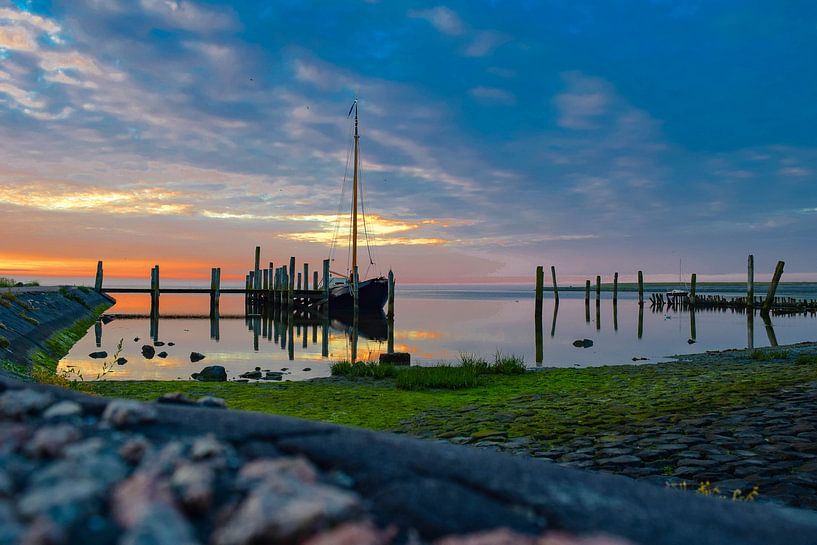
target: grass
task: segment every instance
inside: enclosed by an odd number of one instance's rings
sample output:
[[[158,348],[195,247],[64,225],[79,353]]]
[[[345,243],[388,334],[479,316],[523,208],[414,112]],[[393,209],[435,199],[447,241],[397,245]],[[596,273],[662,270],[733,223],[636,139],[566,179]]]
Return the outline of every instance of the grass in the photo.
[[[813,355],[801,354],[795,360],[795,364],[800,365],[808,365],[817,364],[817,355]]]
[[[7,287],[15,287],[19,286],[30,287],[35,287],[40,285],[39,281],[22,282],[18,282],[11,278],[5,277],[0,277],[0,288]]]
[[[33,317],[28,315],[24,312],[23,312],[18,316],[24,320],[35,326],[39,326],[39,320]]]
[[[784,360],[788,358],[789,352],[785,350],[771,351],[764,351],[756,350],[750,353],[751,359],[757,361],[763,361]]]
[[[463,389],[398,389],[391,380],[373,381],[367,378],[347,378],[343,380],[252,384],[149,381],[128,381],[86,382],[79,387],[91,393],[153,401],[164,393],[180,391],[193,396],[212,395],[226,399],[231,408],[287,415],[382,430],[402,431],[425,437],[467,436],[485,429],[504,430],[510,437],[532,436],[552,444],[560,444],[577,434],[599,431],[617,433],[628,423],[661,416],[677,419],[730,407],[746,406],[758,397],[787,386],[817,380],[817,366],[804,366],[789,362],[771,366],[744,356],[727,356],[719,363],[675,362],[645,366],[634,365],[576,369],[553,369],[509,375],[495,375],[475,386]]]
[[[393,379],[396,387],[405,390],[458,389],[474,387],[480,384],[480,376],[485,375],[511,375],[524,373],[526,369],[523,359],[516,356],[504,357],[498,352],[493,363],[472,354],[461,354],[459,366],[445,363],[430,367],[398,367],[388,364],[361,362],[354,364],[344,361],[333,364],[330,368],[332,375],[350,378]]]
[[[77,303],[86,308],[89,308],[88,304],[80,297],[74,293],[70,292],[65,286],[59,288],[59,293],[68,300],[73,301]]]

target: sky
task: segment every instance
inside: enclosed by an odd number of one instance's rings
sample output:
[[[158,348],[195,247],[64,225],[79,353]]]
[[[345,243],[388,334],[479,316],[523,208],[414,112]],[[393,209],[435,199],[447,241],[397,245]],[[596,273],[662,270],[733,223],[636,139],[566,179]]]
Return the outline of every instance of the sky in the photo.
[[[536,265],[553,266],[568,281],[619,272],[626,281],[642,268],[648,281],[678,279],[679,269],[705,280],[744,279],[747,254],[754,253],[758,278],[768,277],[778,259],[786,260],[785,280],[817,280],[817,3],[806,1],[523,1],[469,0],[440,3],[356,1],[55,0],[49,1],[0,1],[0,275],[19,278],[92,277],[99,258],[105,261],[106,278],[148,278],[151,265],[160,264],[164,279],[208,279],[210,267],[222,266],[224,279],[242,279],[259,244],[265,261],[281,264],[291,256],[317,265],[327,257],[335,229],[341,234],[332,270],[346,270],[346,223],[336,227],[337,210],[349,210],[349,189],[343,190],[350,136],[349,108],[356,96],[360,104],[362,184],[375,266],[363,250],[361,272],[370,275],[393,269],[401,282],[531,282]]]

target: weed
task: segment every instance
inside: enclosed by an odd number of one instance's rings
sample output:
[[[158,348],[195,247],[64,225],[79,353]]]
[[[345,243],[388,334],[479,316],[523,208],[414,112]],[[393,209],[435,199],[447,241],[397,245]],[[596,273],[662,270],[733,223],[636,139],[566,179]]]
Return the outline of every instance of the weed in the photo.
[[[13,302],[17,299],[15,294],[9,290],[0,294],[0,299],[4,300],[8,302]]]
[[[102,370],[96,375],[96,380],[100,380],[113,371],[115,363],[120,356],[123,350],[124,339],[122,337],[118,344],[115,352],[111,358],[109,362],[103,362]]]
[[[0,277],[0,287],[14,287],[16,284],[15,280],[11,278],[4,277]]]
[[[0,336],[0,349],[5,349],[9,347],[10,346],[10,342],[6,337],[2,336]]]
[[[16,303],[25,310],[28,311],[34,311],[33,307],[29,302],[19,298],[16,298]]]
[[[478,386],[480,373],[475,368],[442,364],[437,366],[427,367],[412,367],[399,370],[396,376],[395,384],[399,389],[408,390],[419,390],[435,388],[448,389],[458,389]]]
[[[769,361],[781,359],[787,359],[789,355],[789,352],[785,350],[775,351],[766,351],[754,350],[750,355],[750,359],[757,361]]]
[[[670,465],[669,465],[662,467],[662,474],[666,476],[671,476],[674,472],[674,467]]]
[[[74,293],[70,292],[66,287],[61,287],[59,290],[60,294],[65,298],[69,300],[77,303],[81,305],[86,308],[89,308],[88,304],[80,297]]]
[[[333,376],[360,377],[373,378],[378,379],[391,378],[395,376],[395,367],[392,365],[383,365],[373,362],[369,363],[365,362],[360,362],[353,364],[347,361],[342,361],[331,365],[330,371]]]
[[[33,317],[28,315],[24,312],[23,312],[18,316],[24,320],[30,323],[35,326],[39,326],[39,320]]]
[[[488,373],[492,374],[509,375],[520,374],[525,373],[526,367],[523,358],[514,355],[503,357],[501,353],[497,350],[494,363],[488,368]]]
[[[795,364],[802,365],[817,364],[817,355],[809,355],[801,354],[795,359]]]

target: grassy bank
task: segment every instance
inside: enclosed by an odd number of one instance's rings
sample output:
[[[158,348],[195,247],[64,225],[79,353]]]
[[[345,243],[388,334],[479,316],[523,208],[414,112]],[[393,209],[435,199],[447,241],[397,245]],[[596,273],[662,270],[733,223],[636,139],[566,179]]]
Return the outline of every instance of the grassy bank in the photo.
[[[550,369],[520,374],[494,374],[474,386],[461,389],[401,389],[396,387],[396,377],[340,377],[288,383],[218,383],[141,381],[85,383],[78,387],[95,394],[153,400],[164,393],[180,391],[192,396],[211,395],[225,398],[231,408],[287,415],[383,430],[400,431],[423,437],[482,437],[487,436],[532,437],[555,446],[578,434],[608,430],[613,432],[623,424],[659,416],[681,417],[716,411],[721,408],[746,405],[765,393],[772,393],[785,386],[817,380],[817,347],[811,346],[774,354],[786,357],[762,359],[745,350],[693,356],[672,363],[638,366],[632,365],[577,369]]]

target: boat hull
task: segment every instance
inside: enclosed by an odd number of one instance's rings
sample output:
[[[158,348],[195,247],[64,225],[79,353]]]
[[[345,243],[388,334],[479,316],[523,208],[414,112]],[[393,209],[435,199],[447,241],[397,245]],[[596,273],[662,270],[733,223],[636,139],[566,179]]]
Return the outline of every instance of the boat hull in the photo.
[[[381,277],[363,281],[359,283],[358,292],[359,299],[357,307],[361,310],[381,310],[384,306],[388,297],[388,282],[386,278]],[[344,285],[335,287],[330,289],[329,298],[329,307],[331,311],[349,309],[354,309],[354,298],[351,285]]]

